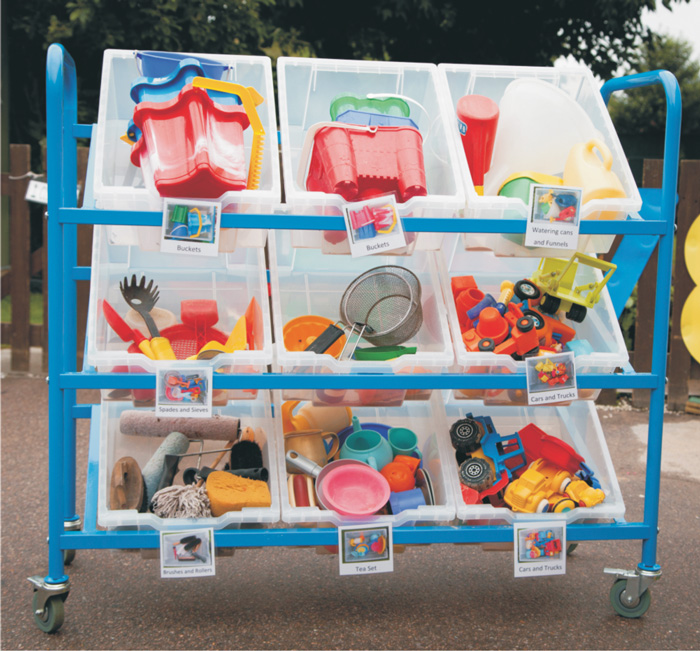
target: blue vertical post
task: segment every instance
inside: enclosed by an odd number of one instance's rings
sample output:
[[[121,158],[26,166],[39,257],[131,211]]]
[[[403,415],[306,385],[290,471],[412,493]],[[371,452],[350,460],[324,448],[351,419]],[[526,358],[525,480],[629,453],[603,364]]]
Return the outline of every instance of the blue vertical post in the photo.
[[[662,84],[665,93],[667,109],[665,131],[664,156],[661,205],[661,212],[666,221],[665,231],[659,241],[656,296],[654,319],[654,339],[652,355],[652,373],[658,377],[658,383],[651,391],[649,422],[644,514],[644,523],[653,531],[649,538],[643,540],[640,569],[650,571],[660,570],[656,561],[663,423],[670,303],[673,244],[675,228],[675,204],[677,187],[681,117],[681,98],[679,85],[674,75],[667,71],[657,70],[607,81],[601,90],[606,103],[611,93],[620,90],[628,90],[652,84]]]
[[[63,335],[62,339],[63,351],[63,362],[62,367],[64,371],[76,371],[77,337],[77,283],[72,275],[72,270],[77,264],[77,224],[64,224],[62,228],[63,236],[63,266],[64,274],[62,279],[63,287]],[[72,414],[72,408],[77,402],[75,389],[64,389],[63,394],[64,411],[63,418],[64,461],[63,465],[64,483],[64,497],[63,516],[65,522],[77,519],[76,510],[76,421]],[[65,196],[63,207],[77,207],[77,195],[75,191]],[[72,166],[68,176],[75,189],[77,183],[77,166]],[[67,144],[77,161],[77,143],[73,137]]]
[[[64,342],[63,329],[64,287],[61,279],[65,275],[63,230],[58,219],[58,212],[72,194],[75,203],[77,167],[77,155],[72,130],[77,117],[77,97],[75,65],[61,45],[52,44],[47,52],[47,167],[49,188],[47,225],[49,313],[48,317],[49,345],[49,568],[45,581],[49,583],[64,583],[68,578],[64,573],[62,552],[59,540],[64,528],[64,432],[66,407],[60,385],[60,376],[64,369]]]

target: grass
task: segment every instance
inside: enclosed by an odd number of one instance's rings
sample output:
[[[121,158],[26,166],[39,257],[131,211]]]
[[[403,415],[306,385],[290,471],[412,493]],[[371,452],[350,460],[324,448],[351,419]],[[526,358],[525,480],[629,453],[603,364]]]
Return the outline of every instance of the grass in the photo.
[[[30,293],[30,324],[39,325],[43,324],[43,294],[39,293]],[[12,307],[11,296],[7,295],[1,302],[1,323],[10,323],[12,318]]]

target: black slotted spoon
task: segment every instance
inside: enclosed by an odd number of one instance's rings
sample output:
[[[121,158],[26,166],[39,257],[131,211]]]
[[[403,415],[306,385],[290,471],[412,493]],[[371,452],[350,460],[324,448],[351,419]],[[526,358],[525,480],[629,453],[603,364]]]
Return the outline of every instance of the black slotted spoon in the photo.
[[[150,341],[153,354],[157,360],[175,360],[176,356],[168,339],[161,335],[150,312],[158,301],[159,295],[158,287],[152,279],[146,286],[146,277],[143,275],[139,283],[134,273],[130,283],[126,276],[120,284],[120,288],[124,301],[142,317],[152,337]]]

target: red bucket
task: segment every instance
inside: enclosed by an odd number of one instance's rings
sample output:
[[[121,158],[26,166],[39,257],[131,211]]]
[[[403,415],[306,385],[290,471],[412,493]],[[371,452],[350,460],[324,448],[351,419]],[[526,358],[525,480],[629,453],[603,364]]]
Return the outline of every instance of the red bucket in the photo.
[[[306,190],[340,194],[347,201],[359,201],[386,194],[394,194],[399,202],[405,202],[413,196],[427,196],[427,186],[422,146],[422,137],[416,129],[409,127],[379,127],[369,130],[350,129],[340,124],[320,128],[316,134],[306,184]]]
[[[196,198],[216,198],[228,191],[245,190],[247,183],[247,169],[243,133],[250,123],[244,107],[240,105],[225,106],[215,103],[204,89],[187,84],[177,97],[167,102],[142,102],[135,107],[133,118],[134,123],[142,132],[143,136],[134,145],[131,152],[131,163],[142,168],[147,184],[151,178],[160,196]]]

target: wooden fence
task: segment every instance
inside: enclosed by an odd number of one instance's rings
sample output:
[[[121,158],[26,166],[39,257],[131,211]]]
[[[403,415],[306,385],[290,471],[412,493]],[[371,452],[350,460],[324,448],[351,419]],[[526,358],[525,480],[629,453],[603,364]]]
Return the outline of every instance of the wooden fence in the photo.
[[[47,267],[46,247],[42,246],[31,252],[32,235],[31,231],[30,204],[24,199],[29,182],[34,175],[31,169],[31,150],[29,145],[10,144],[10,172],[2,175],[2,196],[9,196],[9,220],[10,268],[3,271],[1,287],[2,298],[10,294],[12,302],[12,318],[10,323],[2,323],[0,341],[11,346],[11,370],[17,372],[29,372],[30,347],[42,348],[42,370],[47,370],[48,330],[46,326],[48,314],[47,274],[43,272]],[[30,323],[30,279],[42,271],[43,325]],[[91,257],[92,227],[80,225],[78,229],[78,264],[89,266]],[[87,284],[81,281],[78,285],[78,297],[77,314],[79,324],[85,324],[87,316],[88,290]],[[78,177],[81,188],[78,205],[82,204],[83,191],[89,151],[87,147],[78,147]],[[80,360],[82,356],[85,327],[79,327],[78,351]],[[42,231],[41,242],[46,242],[46,219],[41,220]],[[45,151],[42,159],[45,170]]]
[[[31,325],[29,321],[30,277],[46,267],[45,247],[30,252],[31,234],[30,230],[29,207],[24,199],[30,171],[30,149],[28,145],[10,145],[10,173],[2,176],[2,194],[10,196],[11,271],[2,276],[2,297],[9,293],[12,297],[12,323],[2,323],[2,342],[11,344],[12,371],[26,372],[29,368],[29,346],[40,346],[43,350],[43,363],[46,368],[47,330],[43,325]],[[677,237],[674,270],[672,320],[669,351],[668,390],[668,407],[673,410],[682,410],[688,398],[690,382],[700,380],[700,366],[690,356],[680,336],[680,316],[683,305],[694,285],[685,266],[683,254],[686,236],[691,224],[700,213],[700,161],[681,161],[677,218]],[[634,367],[639,371],[650,371],[653,334],[653,314],[656,292],[656,250],[639,281],[634,351],[631,355]],[[87,283],[79,282],[77,316],[79,325],[78,356],[82,357],[85,328],[79,327],[86,322],[88,297]],[[92,227],[80,225],[78,229],[78,265],[90,265]],[[660,187],[662,160],[645,160],[643,187]],[[78,180],[84,180],[87,164],[87,148],[81,147],[78,153]],[[635,391],[634,404],[640,407],[648,406],[649,390]],[[46,274],[43,274],[44,323],[47,322]],[[612,402],[617,394],[612,390],[601,393],[601,401]],[[43,236],[42,241],[46,241],[46,223],[43,219]]]

